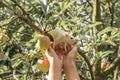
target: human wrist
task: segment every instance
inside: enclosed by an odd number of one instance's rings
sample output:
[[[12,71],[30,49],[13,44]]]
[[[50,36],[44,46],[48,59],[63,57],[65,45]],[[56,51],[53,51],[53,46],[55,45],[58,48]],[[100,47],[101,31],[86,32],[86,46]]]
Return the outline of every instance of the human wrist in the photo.
[[[60,61],[53,58],[53,59],[50,60],[50,66],[54,66],[60,69],[62,69],[62,65]]]
[[[72,61],[72,63],[65,65],[64,64],[63,70],[64,68],[64,72],[66,76],[66,78],[68,80],[80,80],[77,70],[77,68],[74,61],[73,63]]]
[[[70,66],[75,64],[75,61],[73,60],[65,60],[63,64],[65,66]]]
[[[58,62],[53,59],[51,59],[50,62],[49,75],[49,76],[48,80],[61,80],[61,78],[62,76],[61,77],[62,72],[62,68],[60,64],[58,63],[56,63]]]
[[[72,67],[73,67],[77,66],[75,65],[75,61],[69,61],[71,62],[66,62],[63,64],[63,68],[64,70],[69,69]]]

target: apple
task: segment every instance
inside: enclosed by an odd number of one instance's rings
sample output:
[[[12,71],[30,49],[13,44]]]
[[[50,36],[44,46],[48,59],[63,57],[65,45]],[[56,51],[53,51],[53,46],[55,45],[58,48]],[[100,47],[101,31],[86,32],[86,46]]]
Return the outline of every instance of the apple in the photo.
[[[0,41],[1,43],[5,43],[7,40],[7,35],[3,34],[0,34]]]
[[[38,59],[37,64],[38,69],[44,73],[48,72],[49,70],[50,63],[49,63],[48,59]]]
[[[2,59],[4,55],[1,51],[0,54],[0,59]]]
[[[50,41],[49,37],[44,35],[40,35],[39,42],[40,40],[40,48],[41,50],[45,50],[49,48],[50,46],[51,41]]]
[[[111,63],[106,60],[105,60],[101,62],[101,69],[104,70],[108,68],[110,64]]]

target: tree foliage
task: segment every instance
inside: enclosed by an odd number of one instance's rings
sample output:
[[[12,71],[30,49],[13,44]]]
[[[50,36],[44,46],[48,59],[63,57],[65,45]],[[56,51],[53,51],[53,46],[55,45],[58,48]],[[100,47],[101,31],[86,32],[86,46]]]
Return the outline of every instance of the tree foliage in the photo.
[[[42,52],[38,45],[39,43],[38,38],[39,40],[39,35],[42,34],[49,36],[51,39],[51,36],[47,33],[57,27],[58,27],[67,32],[71,33],[77,41],[78,46],[79,46],[78,50],[79,54],[77,58],[76,63],[79,75],[80,75],[81,80],[116,80],[120,79],[119,65],[120,63],[120,35],[120,29],[119,25],[120,25],[119,15],[120,11],[119,0],[18,0],[1,0],[0,3],[0,53],[4,53],[4,57],[0,59],[0,74],[1,78],[5,77],[11,74],[13,74],[13,76],[9,76],[19,80],[27,79],[30,80],[30,78],[35,79],[45,79],[47,75],[47,73],[43,73],[39,70],[36,67],[36,61],[40,58],[41,58],[45,57],[44,52]],[[110,65],[106,68],[104,70],[101,68],[101,64],[104,60],[110,63]],[[98,8],[99,6],[100,12],[101,13],[94,15],[93,15],[95,10],[94,9],[95,4],[92,3],[95,2],[100,5],[96,7],[99,12]],[[17,76],[13,73],[21,74]],[[63,79],[65,79],[64,72],[63,74]],[[94,17],[96,17],[95,21]],[[5,76],[2,75],[5,74]]]

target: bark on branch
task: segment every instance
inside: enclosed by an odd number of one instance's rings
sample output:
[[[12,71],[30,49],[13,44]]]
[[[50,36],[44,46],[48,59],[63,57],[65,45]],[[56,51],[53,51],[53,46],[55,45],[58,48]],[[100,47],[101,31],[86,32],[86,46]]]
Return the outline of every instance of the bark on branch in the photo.
[[[32,24],[32,20],[29,15],[24,9],[22,6],[20,6],[16,0],[12,0],[21,10],[23,13],[24,14],[20,15],[16,13],[15,14],[19,19],[23,21],[27,24],[35,31],[41,34],[44,34],[44,32],[40,29],[33,23]],[[26,14],[26,18],[25,16]],[[24,15],[24,16],[23,17],[23,15]]]
[[[27,24],[35,31],[41,34],[44,34],[44,32],[40,29],[27,18],[26,17],[17,15],[19,19],[23,21]]]
[[[94,75],[93,74],[92,67],[89,60],[85,54],[85,52],[81,51],[78,46],[78,52],[83,59],[84,59],[88,66],[90,72],[91,78],[91,80],[94,80]]]

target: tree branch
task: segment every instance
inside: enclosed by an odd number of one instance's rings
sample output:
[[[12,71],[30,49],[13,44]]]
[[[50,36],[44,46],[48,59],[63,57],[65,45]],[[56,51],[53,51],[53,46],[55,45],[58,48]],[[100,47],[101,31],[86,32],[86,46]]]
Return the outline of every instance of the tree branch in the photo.
[[[19,5],[19,3],[15,0],[11,0],[22,10],[23,14],[23,15],[27,15],[28,19],[30,19],[32,22],[32,20],[29,14],[25,11],[23,7]]]
[[[97,59],[95,62],[95,65],[94,76],[102,75],[100,74],[101,72],[101,68],[100,64],[101,66],[100,62],[101,64],[101,59]]]
[[[86,55],[85,56],[85,52],[81,51],[78,46],[78,52],[80,55],[86,62],[88,66],[90,72],[91,78],[91,80],[95,80],[94,79],[92,68],[90,63]]]
[[[40,29],[35,24],[32,23],[32,20],[29,15],[24,9],[22,6],[20,6],[16,0],[12,0],[22,11],[23,12],[23,15],[20,15],[14,12],[15,14],[21,20],[23,21],[27,24],[35,31],[41,34],[44,34],[44,32]],[[28,17],[25,17],[25,15]],[[23,16],[24,15],[24,16]]]
[[[17,15],[19,19],[23,21],[27,24],[35,31],[41,34],[44,34],[44,32],[40,29],[27,18],[23,16],[20,16],[16,14]]]

